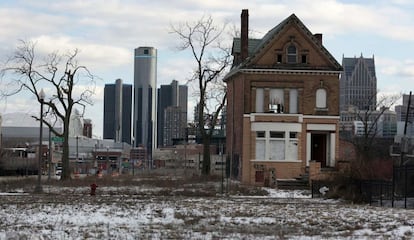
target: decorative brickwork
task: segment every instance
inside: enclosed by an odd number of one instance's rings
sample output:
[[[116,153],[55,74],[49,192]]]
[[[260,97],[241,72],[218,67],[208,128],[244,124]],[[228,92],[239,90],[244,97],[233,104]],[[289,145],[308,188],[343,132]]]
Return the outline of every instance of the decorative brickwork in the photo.
[[[321,176],[321,169],[326,167],[334,169],[339,153],[339,133],[338,129],[339,113],[339,75],[342,67],[323,46],[321,34],[314,36],[295,15],[292,15],[267,33],[261,40],[257,39],[252,43],[257,44],[254,51],[249,53],[249,57],[239,62],[235,62],[232,70],[226,77],[228,99],[227,108],[227,156],[240,155],[241,181],[248,184],[262,186],[274,186],[275,179],[293,179],[305,174],[308,169],[311,176]],[[233,49],[233,53],[239,53],[241,49]],[[257,131],[264,136],[256,138]],[[236,43],[232,46],[241,46]],[[249,14],[244,12],[245,16]],[[325,94],[316,94],[320,92]]]

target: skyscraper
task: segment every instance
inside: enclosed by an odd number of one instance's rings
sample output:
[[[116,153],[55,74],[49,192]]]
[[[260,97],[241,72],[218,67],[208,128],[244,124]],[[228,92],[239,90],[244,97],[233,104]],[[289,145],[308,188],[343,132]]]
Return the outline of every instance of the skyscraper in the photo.
[[[347,58],[343,57],[342,63],[343,69],[340,79],[340,111],[347,111],[351,107],[355,107],[360,110],[376,110],[377,81],[376,76],[374,58],[364,58],[361,54],[361,57]]]
[[[412,124],[414,121],[414,111],[412,107],[414,104],[414,97],[407,94],[403,94],[402,99],[402,105],[399,105],[395,106],[395,109],[397,121],[398,135],[404,135],[412,137],[414,137],[414,124]],[[404,128],[406,132],[404,133]],[[408,115],[407,112],[407,108],[408,110]],[[406,125],[406,121],[407,119],[407,123]],[[411,96],[411,100],[410,99]]]
[[[89,138],[92,138],[92,120],[90,119],[84,119],[83,132],[83,136],[85,136]]]
[[[132,107],[132,85],[128,84],[123,84],[121,79],[117,79],[115,84],[106,84],[104,90],[104,120],[103,139],[113,139],[117,142],[125,142],[131,144],[131,129]]]
[[[173,80],[170,85],[161,85],[158,91],[157,126],[157,142],[158,146],[171,146],[173,143],[173,139],[184,138],[186,133],[185,130],[187,123],[187,113],[188,91],[188,87],[184,85],[179,85],[177,80]]]
[[[144,146],[148,151],[148,158],[151,159],[153,150],[156,146],[156,88],[157,66],[157,50],[152,47],[140,47],[135,49],[134,60],[134,128],[133,133],[135,141],[133,146]]]

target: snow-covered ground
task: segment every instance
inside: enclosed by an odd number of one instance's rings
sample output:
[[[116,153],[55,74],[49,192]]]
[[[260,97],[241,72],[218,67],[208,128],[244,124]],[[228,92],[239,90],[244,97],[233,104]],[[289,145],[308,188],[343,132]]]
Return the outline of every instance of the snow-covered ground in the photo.
[[[311,199],[308,191],[283,191],[266,188],[269,196],[213,196],[209,197],[153,194],[155,192],[165,192],[171,190],[160,187],[142,186],[98,187],[97,196],[89,196],[89,187],[68,187],[44,186],[45,194],[36,195],[21,189],[15,189],[12,193],[4,192],[0,194],[0,239],[204,239],[350,239],[414,239],[414,210],[373,207],[366,205],[353,205],[339,200],[319,199]]]

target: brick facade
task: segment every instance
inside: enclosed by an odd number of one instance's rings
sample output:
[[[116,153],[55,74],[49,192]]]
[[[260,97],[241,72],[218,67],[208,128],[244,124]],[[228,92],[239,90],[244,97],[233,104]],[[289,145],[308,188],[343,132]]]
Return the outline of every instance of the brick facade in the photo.
[[[307,172],[312,162],[319,163],[320,168],[335,167],[339,150],[339,132],[338,128],[339,114],[339,75],[341,67],[337,62],[322,45],[322,35],[314,36],[295,15],[292,15],[271,30],[260,40],[254,40],[258,45],[247,59],[239,59],[244,54],[237,54],[244,49],[233,49],[233,53],[237,57],[237,61],[230,72],[226,77],[228,99],[227,106],[227,154],[234,165],[238,163],[239,177],[243,183],[254,185],[272,185],[276,179],[290,179],[298,177]],[[273,108],[277,105],[277,111]]]

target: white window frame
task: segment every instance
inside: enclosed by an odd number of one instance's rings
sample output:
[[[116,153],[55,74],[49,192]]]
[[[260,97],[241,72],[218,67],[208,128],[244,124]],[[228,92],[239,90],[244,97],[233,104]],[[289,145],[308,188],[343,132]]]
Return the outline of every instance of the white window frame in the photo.
[[[299,133],[298,131],[286,130],[261,130],[256,132],[256,139],[255,146],[256,144],[255,154],[255,161],[269,161],[288,162],[292,162],[299,161],[298,157],[299,155],[298,148],[297,146],[299,141],[297,137]],[[283,133],[283,137],[271,137],[271,132],[278,132]],[[283,146],[283,153],[272,151],[278,149],[278,146]],[[262,149],[259,153],[259,144],[264,144],[264,152]],[[257,134],[259,132],[264,132],[264,137],[258,137]],[[295,133],[295,138],[291,138],[291,133]],[[295,149],[291,150],[293,146]]]

